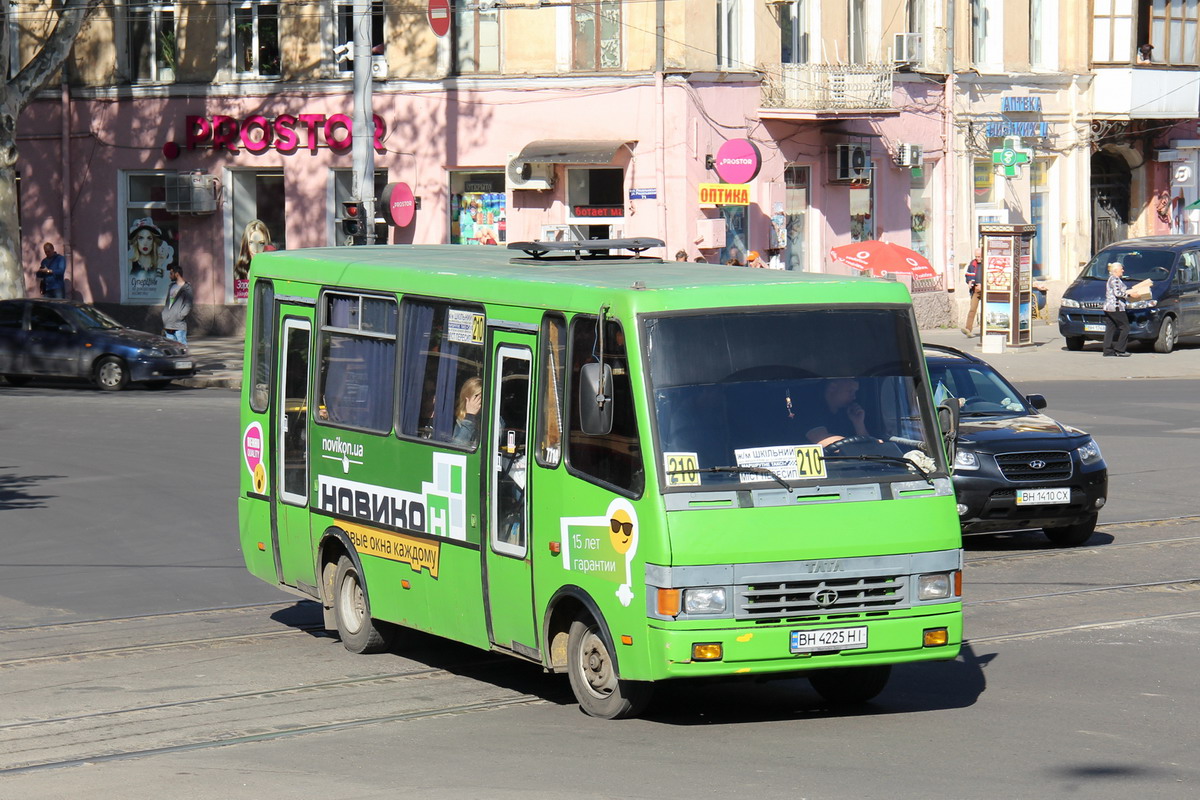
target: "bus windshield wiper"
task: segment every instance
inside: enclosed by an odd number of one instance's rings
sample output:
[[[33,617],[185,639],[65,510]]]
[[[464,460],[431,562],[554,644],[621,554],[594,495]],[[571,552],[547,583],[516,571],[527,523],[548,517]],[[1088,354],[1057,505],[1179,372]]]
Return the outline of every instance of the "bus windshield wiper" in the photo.
[[[764,467],[730,466],[715,466],[702,468],[666,471],[665,475],[671,475],[701,473],[711,473],[726,472],[738,474],[744,474],[765,475],[771,477],[791,493],[793,489],[779,474],[774,471]]]
[[[872,461],[902,464],[913,469],[932,487],[937,488],[929,474],[912,460],[904,457],[875,454],[861,454],[859,455],[826,455],[822,458],[826,461]]]

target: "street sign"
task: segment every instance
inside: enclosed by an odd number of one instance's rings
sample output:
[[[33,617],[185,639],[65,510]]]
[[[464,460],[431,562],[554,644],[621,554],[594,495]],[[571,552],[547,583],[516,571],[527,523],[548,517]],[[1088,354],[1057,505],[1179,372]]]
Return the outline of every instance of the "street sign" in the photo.
[[[427,16],[430,25],[435,35],[440,38],[446,36],[449,31],[451,22],[450,9],[448,0],[429,0]]]

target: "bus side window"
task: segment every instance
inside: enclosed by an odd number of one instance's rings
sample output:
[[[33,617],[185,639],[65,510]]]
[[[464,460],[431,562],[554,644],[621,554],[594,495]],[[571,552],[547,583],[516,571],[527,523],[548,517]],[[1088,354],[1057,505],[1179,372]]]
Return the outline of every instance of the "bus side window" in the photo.
[[[396,356],[396,303],[393,299],[329,293],[324,296],[324,317],[322,326],[317,405],[317,417],[321,422],[382,433],[390,432],[393,417],[394,375]]]
[[[634,405],[634,398],[623,330],[616,320],[606,320],[603,361],[612,369],[613,391],[612,400],[614,417],[611,432],[602,436],[592,436],[582,433],[578,391],[570,391],[570,422],[567,450],[568,464],[574,471],[633,496],[640,495],[644,487],[644,473]],[[578,386],[582,365],[595,361],[599,352],[597,337],[597,320],[595,316],[576,315],[571,322],[571,386]]]
[[[254,308],[252,326],[252,364],[250,372],[252,384],[249,400],[252,411],[260,413],[265,412],[269,403],[270,389],[270,379],[273,356],[272,343],[274,335],[274,295],[272,282],[260,280],[256,283],[254,293]]]
[[[403,330],[401,388],[400,434],[473,449],[477,446],[477,438],[455,441],[456,405],[467,381],[482,376],[484,315],[482,310],[451,308],[445,304],[406,300],[403,304]]]
[[[540,340],[541,344],[539,394],[539,422],[537,434],[536,459],[539,465],[551,468],[557,467],[561,460],[562,447],[564,358],[566,354],[566,342],[565,323],[561,314],[548,313],[543,320]]]

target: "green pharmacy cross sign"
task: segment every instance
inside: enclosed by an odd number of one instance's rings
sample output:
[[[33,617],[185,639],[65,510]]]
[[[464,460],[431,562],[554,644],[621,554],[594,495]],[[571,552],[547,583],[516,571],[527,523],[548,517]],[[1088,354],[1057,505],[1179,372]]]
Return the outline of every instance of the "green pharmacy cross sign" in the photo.
[[[992,151],[992,162],[999,172],[1002,168],[1005,178],[1014,178],[1020,175],[1022,164],[1030,163],[1032,156],[1032,151],[1021,147],[1021,141],[1019,137],[1005,137],[1001,148]]]

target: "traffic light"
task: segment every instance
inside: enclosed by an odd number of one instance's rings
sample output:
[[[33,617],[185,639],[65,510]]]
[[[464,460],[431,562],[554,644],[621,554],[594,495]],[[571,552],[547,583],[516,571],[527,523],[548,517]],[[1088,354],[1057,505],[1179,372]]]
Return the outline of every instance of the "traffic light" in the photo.
[[[363,221],[360,215],[360,204],[356,201],[343,201],[342,231],[345,236],[350,237],[361,237],[364,233]]]

